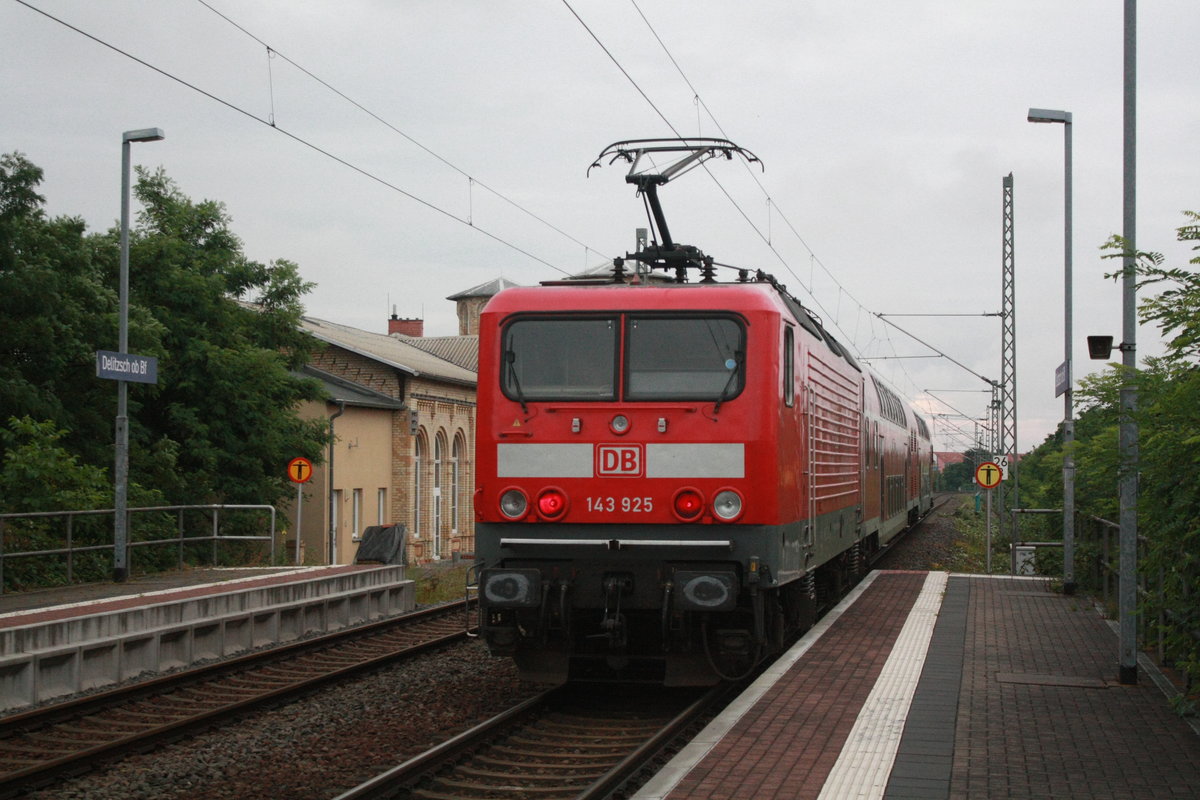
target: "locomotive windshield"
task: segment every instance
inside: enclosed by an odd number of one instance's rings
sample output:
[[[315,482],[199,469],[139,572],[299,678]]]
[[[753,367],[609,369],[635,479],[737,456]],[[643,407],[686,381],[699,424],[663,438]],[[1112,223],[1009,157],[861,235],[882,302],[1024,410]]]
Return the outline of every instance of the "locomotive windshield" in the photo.
[[[626,400],[727,400],[740,392],[743,379],[742,361],[744,356],[743,328],[736,320],[726,317],[679,317],[635,318],[628,320]]]
[[[616,393],[616,342],[617,322],[615,318],[574,318],[570,319],[521,319],[505,328],[501,374],[501,384],[507,396],[520,400],[614,400]]]
[[[618,353],[618,330],[624,324],[624,399],[632,401],[725,401],[739,394],[744,384],[744,327],[736,318],[725,316],[627,316],[523,319],[512,321],[504,330],[500,382],[506,396],[521,402],[571,400],[612,401],[617,399]]]

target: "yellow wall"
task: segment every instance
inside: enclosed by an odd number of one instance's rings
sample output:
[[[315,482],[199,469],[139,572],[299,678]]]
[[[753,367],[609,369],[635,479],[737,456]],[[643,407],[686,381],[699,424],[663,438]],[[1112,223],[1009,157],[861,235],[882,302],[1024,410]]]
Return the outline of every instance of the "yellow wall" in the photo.
[[[370,525],[392,524],[393,489],[391,483],[392,411],[347,406],[344,414],[334,420],[334,484],[339,522],[336,534],[335,563],[352,563],[357,547],[354,538]],[[303,486],[304,500],[302,515],[302,546],[308,563],[328,563],[330,536],[329,508],[328,447],[324,454],[327,463],[315,465],[313,479]],[[306,403],[300,410],[304,418],[329,418],[338,408],[322,403]],[[353,530],[353,502],[355,489],[361,490],[361,510],[358,529]],[[378,491],[385,489],[384,520],[379,519]],[[294,528],[295,512],[294,504],[284,512],[289,520],[289,529]],[[288,555],[294,557],[294,539],[290,539]]]

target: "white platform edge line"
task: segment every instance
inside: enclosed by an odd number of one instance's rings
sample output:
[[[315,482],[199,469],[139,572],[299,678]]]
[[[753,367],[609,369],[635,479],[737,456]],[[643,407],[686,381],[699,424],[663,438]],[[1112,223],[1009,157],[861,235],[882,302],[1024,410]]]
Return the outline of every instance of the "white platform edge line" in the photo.
[[[840,617],[869,587],[880,573],[876,570],[871,572],[836,606],[825,615],[743,693],[709,724],[633,796],[630,800],[661,800],[669,794],[778,680],[797,661],[825,634]]]
[[[823,787],[819,800],[842,798],[883,798],[911,704],[924,664],[949,577],[947,573],[938,572],[929,574],[871,692],[864,703],[842,750]]]
[[[1053,580],[1053,577],[1037,575],[1032,576],[1003,574],[999,573],[993,574],[971,573],[948,573],[949,577],[974,579],[993,580],[1008,580],[1037,582],[1047,584]]]

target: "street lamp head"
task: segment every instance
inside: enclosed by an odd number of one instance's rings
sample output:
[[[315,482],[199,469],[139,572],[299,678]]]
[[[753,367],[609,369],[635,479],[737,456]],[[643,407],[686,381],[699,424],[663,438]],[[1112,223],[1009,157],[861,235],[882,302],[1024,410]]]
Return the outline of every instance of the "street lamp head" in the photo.
[[[147,128],[123,132],[123,143],[136,142],[146,142],[163,140],[166,136],[161,128]]]
[[[1030,108],[1028,114],[1027,121],[1037,123],[1058,123],[1071,124],[1072,120],[1072,116],[1071,112],[1057,110]]]

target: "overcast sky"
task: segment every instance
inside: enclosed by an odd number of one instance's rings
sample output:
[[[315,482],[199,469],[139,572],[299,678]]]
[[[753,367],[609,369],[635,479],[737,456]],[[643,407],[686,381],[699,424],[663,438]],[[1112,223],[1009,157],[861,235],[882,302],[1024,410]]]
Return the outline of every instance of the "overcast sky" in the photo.
[[[458,333],[449,295],[499,276],[527,285],[591,267],[630,250],[646,216],[618,164],[585,173],[602,148],[618,139],[724,135],[758,155],[766,171],[716,161],[661,190],[672,234],[722,262],[772,272],[863,357],[930,353],[874,314],[977,314],[981,316],[888,318],[986,378],[1000,378],[1000,321],[982,314],[1001,310],[1002,177],[1014,174],[1019,444],[1028,450],[1054,430],[1064,411],[1054,392],[1054,369],[1063,359],[1063,129],[1025,121],[1030,106],[1073,112],[1076,377],[1093,370],[1083,336],[1094,332],[1120,336],[1120,287],[1103,276],[1119,267],[1098,249],[1122,224],[1122,3],[1115,0],[867,0],[781,1],[457,0],[347,2],[195,0],[0,0],[0,152],[20,151],[44,170],[49,213],[83,216],[92,231],[114,226],[119,216],[121,132],[160,126],[165,141],[134,145],[134,164],[164,168],[190,198],[223,201],[250,258],[294,260],[316,288],[306,300],[310,315],[383,333],[389,313],[424,318],[428,336]],[[1138,245],[1182,266],[1194,254],[1173,240],[1185,209],[1200,211],[1200,6],[1194,0],[1142,2],[1138,22]],[[927,412],[983,417],[989,397],[984,382],[945,358],[904,358],[872,362],[899,390]],[[951,424],[971,432],[973,423],[937,420],[938,449],[965,449]],[[1156,329],[1141,329],[1139,355],[1162,352]]]

